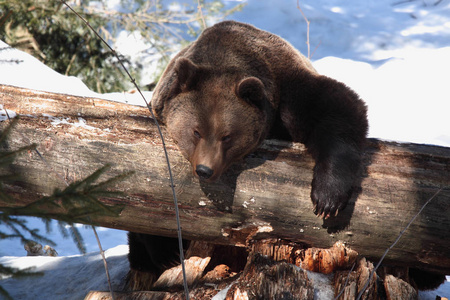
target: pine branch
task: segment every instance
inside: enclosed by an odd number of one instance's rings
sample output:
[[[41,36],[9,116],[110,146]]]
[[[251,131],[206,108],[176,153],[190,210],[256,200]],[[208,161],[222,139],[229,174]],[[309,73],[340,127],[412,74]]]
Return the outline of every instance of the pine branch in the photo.
[[[108,165],[97,170],[85,179],[71,184],[63,190],[56,189],[52,195],[42,198],[23,207],[16,207],[12,208],[4,207],[0,208],[4,213],[12,215],[21,215],[54,218],[61,219],[69,223],[89,223],[88,216],[94,214],[108,216],[117,216],[122,210],[124,206],[107,206],[101,203],[98,199],[100,197],[116,197],[124,194],[123,193],[106,190],[106,187],[111,185],[131,175],[133,172],[124,173],[97,184],[93,183],[107,170]],[[61,210],[61,214],[48,214],[48,207],[57,208]]]
[[[42,198],[23,207],[0,207],[0,223],[3,224],[13,232],[9,234],[0,231],[0,237],[9,239],[16,238],[20,239],[23,244],[27,243],[31,239],[26,237],[24,233],[29,234],[32,239],[54,246],[54,242],[46,238],[35,229],[30,229],[27,225],[25,220],[13,216],[19,215],[36,216],[41,218],[45,224],[48,232],[50,231],[51,218],[60,219],[59,223],[59,228],[65,237],[71,236],[77,246],[82,254],[86,251],[82,237],[79,232],[73,225],[76,221],[85,223],[90,221],[92,216],[117,216],[122,210],[124,206],[109,206],[105,205],[99,201],[99,197],[116,197],[124,194],[108,190],[109,187],[131,175],[134,172],[126,172],[100,182],[96,183],[99,179],[111,166],[107,165],[100,168],[84,179],[73,183],[69,185],[63,190],[55,189],[52,195]],[[25,151],[35,149],[35,145],[26,146],[15,150],[8,149],[7,140],[12,128],[17,124],[18,120],[14,118],[0,133],[0,170],[8,170],[16,157]],[[8,203],[14,203],[15,199],[6,193],[3,187],[4,182],[17,180],[21,176],[7,171],[0,175],[0,199]],[[50,214],[46,212],[48,207],[57,208],[61,213]],[[66,225],[72,225],[69,230],[65,229]]]
[[[78,229],[72,224],[69,224],[73,226],[71,226],[69,227],[70,231],[69,229],[73,242],[74,241],[79,251],[84,254],[86,253],[86,249],[83,237],[82,236]]]

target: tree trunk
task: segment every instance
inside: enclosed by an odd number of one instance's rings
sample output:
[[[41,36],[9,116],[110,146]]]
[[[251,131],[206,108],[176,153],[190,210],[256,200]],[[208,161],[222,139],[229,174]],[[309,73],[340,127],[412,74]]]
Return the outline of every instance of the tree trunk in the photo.
[[[424,210],[388,255],[385,261],[427,269],[450,274],[450,149],[443,147],[386,142],[370,139],[364,158],[366,167],[361,183],[361,190],[338,216],[323,220],[313,215],[310,195],[313,161],[302,145],[272,140],[268,140],[254,153],[235,165],[215,184],[203,184],[194,179],[189,163],[181,155],[168,135],[163,131],[174,177],[184,238],[222,244],[245,246],[250,239],[276,238],[299,242],[316,247],[329,248],[339,239],[367,258],[378,259],[395,240],[400,232],[421,207],[439,188],[444,188]],[[176,225],[171,189],[161,141],[149,112],[146,108],[96,99],[34,91],[7,86],[0,86],[0,97],[3,107],[20,115],[20,120],[7,141],[9,149],[15,149],[35,142],[46,163],[33,153],[19,156],[10,168],[22,174],[21,180],[3,187],[18,200],[14,203],[0,203],[2,207],[21,206],[52,192],[54,188],[65,188],[55,172],[70,181],[82,179],[106,163],[112,164],[109,176],[125,171],[136,171],[133,176],[115,186],[116,190],[125,192],[127,196],[102,199],[105,204],[126,204],[119,217],[92,217],[93,222],[101,226],[157,235],[176,236]],[[8,122],[1,122],[0,128],[4,128]]]

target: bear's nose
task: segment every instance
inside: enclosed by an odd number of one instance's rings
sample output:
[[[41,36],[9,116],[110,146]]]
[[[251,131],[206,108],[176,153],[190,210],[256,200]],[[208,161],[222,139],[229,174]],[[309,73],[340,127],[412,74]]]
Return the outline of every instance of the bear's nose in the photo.
[[[213,175],[214,171],[208,167],[204,165],[197,165],[196,168],[196,172],[198,176],[202,179],[208,179]]]

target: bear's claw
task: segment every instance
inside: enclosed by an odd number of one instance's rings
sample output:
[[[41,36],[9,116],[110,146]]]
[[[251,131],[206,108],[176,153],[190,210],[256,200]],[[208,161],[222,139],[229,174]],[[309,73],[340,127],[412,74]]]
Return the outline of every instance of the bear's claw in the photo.
[[[313,187],[311,193],[311,197],[314,207],[313,212],[319,217],[326,219],[332,216],[337,216],[337,214],[345,208],[352,194],[352,189],[350,188],[347,192],[342,192],[329,186],[320,188],[316,185],[316,181],[313,179]]]

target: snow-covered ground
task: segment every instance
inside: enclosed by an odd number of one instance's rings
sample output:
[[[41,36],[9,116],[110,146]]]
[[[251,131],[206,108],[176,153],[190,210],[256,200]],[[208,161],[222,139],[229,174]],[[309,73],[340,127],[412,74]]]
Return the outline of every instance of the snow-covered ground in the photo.
[[[350,85],[367,103],[369,108],[370,136],[390,140],[431,144],[450,147],[450,90],[448,86],[450,75],[450,0],[418,0],[402,1],[396,0],[367,0],[363,1],[321,0],[304,0],[299,2],[310,23],[310,46],[314,65],[320,73],[328,75]],[[0,263],[22,268],[35,266],[37,271],[45,271],[45,276],[22,279],[6,279],[0,281],[0,285],[7,290],[17,299],[81,299],[90,289],[107,290],[106,279],[95,239],[91,228],[80,226],[89,254],[81,257],[71,239],[64,239],[56,228],[47,236],[57,243],[56,249],[61,257],[20,257],[27,254],[18,240],[0,240]],[[99,97],[76,78],[59,75],[28,55],[14,50],[1,50],[0,55],[0,83],[62,93]],[[279,35],[286,39],[302,52],[307,54],[306,35],[306,24],[297,6],[297,0],[250,0],[236,1],[228,0],[230,5],[240,2],[248,3],[243,10],[228,18],[246,22]],[[99,228],[99,234],[104,249],[108,249],[108,261],[114,285],[118,286],[128,267],[126,259],[127,247],[118,245],[126,245],[126,233],[122,231]],[[435,299],[435,295],[450,297],[450,282],[433,292],[421,293],[421,299]],[[142,104],[141,99],[129,94],[116,93],[102,97],[114,100]],[[39,228],[41,233],[45,233],[45,227],[36,218],[27,218],[30,227]],[[118,52],[131,51],[120,46],[132,44],[134,37],[118,45]],[[0,49],[6,46],[0,42]],[[0,120],[3,115],[0,107]]]

